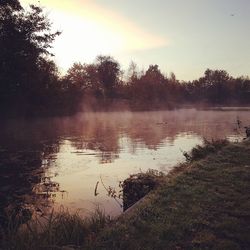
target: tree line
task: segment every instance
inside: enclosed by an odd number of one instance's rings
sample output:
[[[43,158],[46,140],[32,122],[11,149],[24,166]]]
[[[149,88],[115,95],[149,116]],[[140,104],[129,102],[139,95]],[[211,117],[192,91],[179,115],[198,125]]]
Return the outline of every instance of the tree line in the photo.
[[[186,105],[204,104],[209,105],[246,105],[250,103],[250,78],[241,76],[236,78],[231,76],[224,70],[215,70],[207,69],[199,79],[191,81],[179,81],[173,73],[167,75],[162,73],[157,65],[150,65],[146,71],[139,70],[136,64],[132,62],[126,74],[122,71],[120,63],[111,56],[98,56],[94,62],[90,64],[74,63],[64,76],[61,76],[55,63],[51,51],[53,42],[60,33],[51,31],[51,23],[40,7],[33,5],[27,11],[23,8],[18,0],[1,0],[0,5],[0,109],[1,115],[12,116],[20,115],[25,116],[66,115],[75,113],[88,107],[97,110],[104,109],[112,105],[116,106],[121,103],[125,104],[130,108],[137,110],[148,109],[171,108]]]

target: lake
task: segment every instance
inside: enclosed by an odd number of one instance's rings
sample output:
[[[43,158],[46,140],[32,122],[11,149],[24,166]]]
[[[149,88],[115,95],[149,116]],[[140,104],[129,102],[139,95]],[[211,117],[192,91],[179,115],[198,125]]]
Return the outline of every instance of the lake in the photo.
[[[122,212],[122,199],[115,199],[108,196],[108,189],[119,191],[119,183],[132,174],[154,169],[167,173],[177,164],[185,160],[183,151],[190,151],[196,144],[201,144],[204,138],[208,140],[217,139],[241,140],[244,136],[244,128],[238,128],[237,119],[241,121],[242,126],[250,125],[249,109],[235,109],[206,110],[186,109],[168,111],[134,112],[85,113],[66,118],[51,118],[32,120],[10,120],[2,122],[0,136],[1,140],[0,153],[0,198],[1,202],[0,213],[12,208],[17,204],[28,208],[37,213],[43,214],[53,209],[58,210],[63,208],[72,211],[78,211],[84,215],[88,215],[98,206],[108,214],[115,216]]]

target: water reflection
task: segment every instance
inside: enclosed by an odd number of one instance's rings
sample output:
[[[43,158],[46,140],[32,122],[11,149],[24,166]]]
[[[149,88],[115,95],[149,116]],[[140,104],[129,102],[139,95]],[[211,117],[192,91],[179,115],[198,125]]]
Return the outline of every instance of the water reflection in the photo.
[[[96,204],[103,204],[107,213],[118,214],[122,209],[107,194],[104,185],[119,189],[119,182],[131,174],[151,168],[166,172],[170,170],[172,166],[184,159],[181,151],[189,151],[192,147],[201,142],[203,137],[207,139],[229,138],[234,139],[242,136],[244,132],[237,129],[237,117],[241,120],[243,125],[250,125],[249,111],[241,111],[233,110],[224,112],[220,111],[199,111],[191,109],[187,110],[156,112],[139,112],[87,113],[69,118],[59,118],[36,120],[11,120],[0,123],[0,136],[1,140],[0,153],[0,190],[1,208],[0,215],[11,204],[36,204],[36,210],[43,210],[64,205],[74,210],[81,208],[84,214],[90,212]],[[104,184],[98,186],[98,196],[94,192],[97,181],[101,183],[101,179]]]

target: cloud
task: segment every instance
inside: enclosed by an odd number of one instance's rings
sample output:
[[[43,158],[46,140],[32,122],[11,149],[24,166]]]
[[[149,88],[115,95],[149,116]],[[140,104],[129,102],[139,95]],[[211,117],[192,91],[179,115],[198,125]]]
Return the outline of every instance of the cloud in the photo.
[[[72,16],[75,16],[79,23],[84,22],[92,23],[95,27],[96,31],[98,25],[101,34],[104,30],[108,33],[114,33],[118,38],[116,42],[121,43],[124,49],[148,49],[156,47],[166,46],[168,43],[166,38],[160,36],[147,31],[137,25],[133,22],[127,19],[118,13],[110,10],[105,6],[98,5],[93,2],[95,1],[85,0],[40,0],[39,3],[49,9],[53,17],[53,12],[59,12],[62,14],[60,16],[64,15],[67,20],[66,16],[70,17],[73,20]],[[22,0],[22,3],[33,3],[37,4],[39,2],[36,0]]]
[[[45,7],[49,14],[49,18],[53,21],[55,27],[63,32],[62,34],[55,43],[54,48],[57,60],[60,66],[63,68],[69,67],[74,61],[88,61],[92,60],[99,54],[107,54],[124,53],[139,50],[146,50],[165,46],[169,43],[166,38],[152,33],[138,26],[134,21],[130,20],[118,13],[111,10],[106,6],[99,5],[90,0],[39,0],[40,5]],[[31,3],[34,4],[38,4],[38,1],[34,0],[21,0],[21,3],[26,6]]]
[[[123,49],[132,49],[139,50],[148,49],[165,46],[167,45],[167,40],[160,36],[147,31],[141,27],[140,27],[134,22],[128,19],[116,12],[110,10],[106,7],[100,5],[94,4],[94,1],[88,1],[76,1],[81,5],[83,10],[82,14],[89,19],[99,23],[103,28],[108,30],[118,37],[120,37],[120,42],[122,42]]]

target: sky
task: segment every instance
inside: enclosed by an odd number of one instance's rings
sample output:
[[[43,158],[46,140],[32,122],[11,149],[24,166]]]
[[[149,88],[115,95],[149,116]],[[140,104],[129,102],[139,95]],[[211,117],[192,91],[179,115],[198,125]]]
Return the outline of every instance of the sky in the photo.
[[[141,69],[146,70],[150,64],[158,64],[162,72],[167,75],[171,72],[175,73],[177,78],[181,80],[192,80],[201,77],[206,69],[223,69],[235,77],[250,75],[250,0],[244,0],[39,0],[19,0],[24,7],[31,3],[42,6],[53,24],[53,28],[63,32],[54,43],[53,53],[55,54],[55,61],[63,73],[72,66],[74,62],[89,63],[94,62],[97,55],[110,55],[120,62],[123,69],[127,69],[132,60]]]

